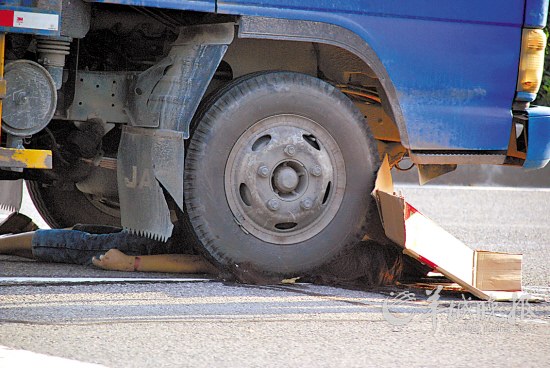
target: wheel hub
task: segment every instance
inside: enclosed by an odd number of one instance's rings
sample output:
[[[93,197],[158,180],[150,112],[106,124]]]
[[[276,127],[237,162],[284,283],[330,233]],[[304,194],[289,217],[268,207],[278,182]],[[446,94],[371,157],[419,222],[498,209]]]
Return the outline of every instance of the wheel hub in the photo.
[[[316,235],[329,224],[339,209],[344,193],[346,178],[344,161],[338,146],[330,134],[317,123],[307,118],[295,115],[277,115],[259,121],[242,134],[231,150],[226,166],[225,186],[228,203],[237,221],[243,230],[266,242],[281,244],[292,244],[306,240]]]
[[[275,189],[284,194],[292,193],[298,184],[300,179],[297,172],[293,169],[284,163],[277,168],[273,176],[273,181]]]

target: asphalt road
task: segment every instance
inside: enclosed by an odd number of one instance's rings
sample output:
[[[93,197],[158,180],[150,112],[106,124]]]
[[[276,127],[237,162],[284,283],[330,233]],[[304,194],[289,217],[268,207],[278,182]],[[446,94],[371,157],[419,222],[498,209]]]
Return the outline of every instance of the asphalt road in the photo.
[[[188,275],[142,274],[107,272],[78,266],[45,264],[2,255],[0,259],[0,277],[10,277],[0,279],[0,367],[31,366],[71,367],[90,366],[76,361],[114,367],[312,366],[316,367],[415,366],[429,367],[452,366],[511,366],[532,367],[550,366],[550,303],[492,303],[463,300],[461,294],[443,294],[437,303],[430,302],[423,290],[391,287],[373,290],[352,290],[307,284],[264,286],[227,284],[202,278],[188,280]],[[473,248],[524,253],[524,288],[550,300],[550,228],[546,223],[550,209],[550,190],[404,187],[403,191],[409,202]],[[168,280],[111,280],[107,282],[74,279],[71,283],[66,277],[141,277],[172,278]],[[27,278],[16,284],[14,276],[61,277],[65,280],[38,281]],[[59,357],[75,361],[58,360],[47,356]]]

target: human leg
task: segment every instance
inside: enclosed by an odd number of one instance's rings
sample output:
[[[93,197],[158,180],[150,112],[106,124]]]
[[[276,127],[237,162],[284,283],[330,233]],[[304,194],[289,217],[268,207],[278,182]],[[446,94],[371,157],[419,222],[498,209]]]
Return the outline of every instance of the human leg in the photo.
[[[12,234],[0,236],[0,254],[4,254],[15,255],[24,257],[29,258],[33,258],[32,247],[32,240],[35,233],[36,232],[32,231],[18,234]]]
[[[85,232],[73,230],[37,230],[32,240],[32,250],[35,257],[40,260],[48,262],[70,263],[90,265],[92,257],[97,257],[111,249],[117,249],[125,253],[132,255],[143,255],[150,254],[153,248],[158,245],[155,241],[130,234],[126,232],[121,232],[106,234],[92,234]]]

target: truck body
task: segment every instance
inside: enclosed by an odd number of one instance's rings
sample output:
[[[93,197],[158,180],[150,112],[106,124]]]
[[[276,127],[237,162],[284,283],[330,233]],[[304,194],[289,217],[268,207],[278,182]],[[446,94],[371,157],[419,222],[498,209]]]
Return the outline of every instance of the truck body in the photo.
[[[21,191],[12,181],[24,178],[39,211],[52,227],[67,227],[79,222],[115,224],[142,235],[164,240],[172,234],[174,213],[179,213],[192,240],[215,262],[225,265],[248,263],[267,273],[290,274],[325,264],[364,236],[376,239],[379,229],[370,196],[379,159],[387,155],[393,167],[407,157],[418,167],[422,183],[464,164],[491,164],[538,170],[550,161],[550,108],[531,106],[541,83],[546,42],[544,31],[548,10],[547,0],[486,0],[461,2],[356,0],[346,1],[248,0],[226,1],[209,0],[121,1],[10,0],[0,4],[2,125],[0,161],[4,206],[11,209],[18,207],[9,191]],[[220,238],[233,239],[228,247],[219,244]],[[365,134],[364,141],[351,139]],[[364,216],[367,222],[351,221]],[[325,248],[310,245],[321,242]]]

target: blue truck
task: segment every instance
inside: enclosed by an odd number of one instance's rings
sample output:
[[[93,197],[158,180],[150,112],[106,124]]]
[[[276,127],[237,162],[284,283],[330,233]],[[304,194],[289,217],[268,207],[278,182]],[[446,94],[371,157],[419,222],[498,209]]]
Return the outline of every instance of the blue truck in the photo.
[[[38,211],[52,227],[67,227],[77,223],[113,224],[154,239],[168,239],[177,217],[191,242],[215,262],[223,266],[248,265],[268,274],[293,275],[325,264],[366,237],[377,239],[381,229],[375,203],[370,196],[381,158],[387,156],[393,168],[406,158],[417,166],[422,183],[465,164],[495,164],[537,170],[550,161],[550,108],[531,106],[541,83],[546,43],[547,0],[485,0],[447,1],[425,0],[351,0],[345,1],[247,0],[3,0],[0,6],[0,86],[2,126],[0,157],[1,201],[6,208],[16,208],[21,179],[25,180]]]

